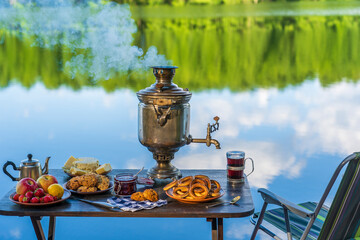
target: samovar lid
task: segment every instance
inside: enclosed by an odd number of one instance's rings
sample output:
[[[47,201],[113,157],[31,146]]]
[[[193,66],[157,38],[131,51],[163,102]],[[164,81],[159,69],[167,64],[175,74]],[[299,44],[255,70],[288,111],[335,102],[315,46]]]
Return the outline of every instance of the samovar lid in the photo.
[[[175,69],[179,67],[173,66],[153,66],[153,73],[156,78],[156,82],[149,87],[148,87],[137,92],[137,97],[138,95],[139,99],[143,97],[150,96],[168,97],[175,96],[179,97],[182,96],[187,97],[191,97],[191,94],[187,88],[181,88],[172,82],[172,80],[175,74]]]

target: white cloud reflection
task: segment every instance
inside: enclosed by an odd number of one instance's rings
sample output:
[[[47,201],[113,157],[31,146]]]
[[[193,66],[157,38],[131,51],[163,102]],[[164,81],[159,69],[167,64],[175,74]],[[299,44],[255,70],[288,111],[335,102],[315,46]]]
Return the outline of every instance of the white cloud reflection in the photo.
[[[318,81],[311,81],[297,87],[290,88],[285,91],[274,89],[267,90],[263,89],[252,92],[240,93],[232,93],[227,90],[195,93],[191,101],[192,112],[191,127],[191,134],[195,137],[205,137],[206,123],[216,115],[220,115],[220,131],[213,133],[213,137],[221,142],[222,150],[206,149],[206,147],[191,143],[188,154],[177,157],[176,166],[183,168],[226,168],[225,152],[231,150],[240,150],[245,151],[247,156],[251,156],[255,161],[255,172],[250,176],[252,185],[256,187],[266,187],[276,177],[280,175],[290,178],[297,177],[306,164],[303,156],[323,152],[334,154],[348,154],[358,150],[360,139],[360,84],[353,84],[344,82],[336,84],[326,88],[321,87]]]
[[[18,228],[12,228],[14,229],[10,229],[10,236],[14,239],[20,239],[21,237],[21,230]]]
[[[225,232],[226,237],[232,239],[246,239],[250,238],[254,228],[254,225],[253,225],[249,222],[244,223],[244,222],[240,220],[239,223],[231,223],[228,229],[230,229]],[[264,225],[270,230],[282,239],[286,239],[288,237],[282,231],[275,227],[268,224],[267,224],[265,220],[262,224]],[[256,239],[262,240],[269,239],[273,239],[263,232],[263,231],[259,230],[256,236]]]
[[[297,87],[290,87],[285,90],[271,89],[262,89],[251,92],[233,93],[227,90],[215,91],[194,92],[191,101],[191,117],[190,132],[194,138],[205,138],[207,123],[216,115],[220,116],[220,130],[211,135],[221,143],[222,150],[216,150],[214,146],[208,148],[203,144],[191,144],[182,148],[175,156],[174,165],[179,168],[199,168],[226,169],[225,152],[231,150],[242,150],[255,161],[255,171],[249,178],[252,185],[256,187],[266,187],[278,176],[289,178],[298,177],[307,164],[307,157],[315,153],[346,154],[356,151],[360,141],[360,84],[342,82],[326,88],[320,86],[319,81],[309,81]],[[24,151],[21,146],[37,150],[37,142],[44,148],[51,147],[53,154],[62,155],[52,146],[62,146],[71,154],[85,154],[105,156],[118,168],[138,168],[144,165],[148,168],[156,164],[151,155],[137,140],[137,111],[138,100],[135,93],[129,90],[120,90],[110,94],[106,93],[101,89],[82,89],[79,93],[63,88],[58,89],[56,95],[39,85],[29,91],[25,91],[18,86],[12,86],[3,90],[0,96],[0,102],[10,101],[12,106],[0,105],[0,122],[1,142],[7,139],[5,149],[13,149],[13,152],[6,152],[7,156],[15,158],[18,151]],[[19,135],[19,131],[27,135]],[[19,149],[12,148],[19,145]]]

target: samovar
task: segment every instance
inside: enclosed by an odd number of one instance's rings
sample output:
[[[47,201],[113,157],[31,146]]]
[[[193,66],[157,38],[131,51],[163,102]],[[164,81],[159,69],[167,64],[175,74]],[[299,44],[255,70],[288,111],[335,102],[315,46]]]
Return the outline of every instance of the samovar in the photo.
[[[217,149],[221,149],[218,141],[211,138],[211,133],[219,129],[219,117],[214,117],[215,123],[211,125],[208,122],[207,131],[207,136],[203,139],[198,139],[194,138],[189,134],[190,122],[190,106],[189,101],[192,95],[187,88],[180,88],[172,82],[177,67],[173,66],[154,66],[152,71],[156,78],[156,82],[147,88],[136,93],[139,100],[138,111],[138,135],[140,143],[145,146],[153,153],[153,157],[157,162],[156,166],[148,170],[148,176],[153,179],[155,178],[164,179],[169,178],[176,179],[182,176],[180,170],[170,163],[174,157],[174,153],[181,147],[192,142],[197,143],[206,143],[207,146],[214,144]]]

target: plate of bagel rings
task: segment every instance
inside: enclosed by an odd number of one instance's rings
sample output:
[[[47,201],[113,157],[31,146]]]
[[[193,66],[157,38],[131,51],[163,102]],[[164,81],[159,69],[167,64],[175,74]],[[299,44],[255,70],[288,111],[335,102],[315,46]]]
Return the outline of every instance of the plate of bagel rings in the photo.
[[[225,192],[221,188],[220,184],[215,180],[211,179],[205,175],[196,175],[194,176],[188,176],[172,182],[166,185],[163,189],[169,197],[185,203],[198,203],[211,201],[219,198],[223,196]]]

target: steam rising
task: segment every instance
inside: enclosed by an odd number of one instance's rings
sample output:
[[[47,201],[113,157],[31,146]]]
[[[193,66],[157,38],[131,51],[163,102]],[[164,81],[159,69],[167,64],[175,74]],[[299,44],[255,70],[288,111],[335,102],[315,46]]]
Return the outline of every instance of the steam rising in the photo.
[[[82,4],[73,5],[69,0],[62,0],[52,1],[46,0],[31,1],[23,1],[21,4],[13,0],[7,3],[0,4],[0,27],[10,30],[16,30],[24,37],[34,38],[34,45],[42,47],[51,48],[59,44],[67,51],[72,54],[71,60],[64,63],[64,67],[74,78],[76,74],[85,74],[89,75],[95,79],[109,79],[115,72],[126,73],[129,71],[145,71],[149,66],[158,65],[167,65],[171,63],[162,55],[158,54],[156,47],[150,47],[145,54],[141,48],[132,45],[133,39],[132,35],[138,31],[134,21],[131,17],[130,9],[128,5],[122,5],[115,3],[99,3],[92,1]]]

